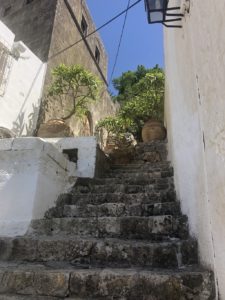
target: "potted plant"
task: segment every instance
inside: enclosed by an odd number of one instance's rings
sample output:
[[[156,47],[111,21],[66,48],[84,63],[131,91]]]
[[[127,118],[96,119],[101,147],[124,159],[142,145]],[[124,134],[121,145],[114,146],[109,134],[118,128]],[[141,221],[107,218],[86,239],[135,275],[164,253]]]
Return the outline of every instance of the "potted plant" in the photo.
[[[50,86],[42,109],[46,110],[50,110],[56,106],[59,106],[60,115],[57,116],[57,118],[51,119],[45,124],[41,124],[38,132],[38,136],[45,137],[50,137],[71,136],[73,134],[67,122],[74,116],[80,118],[84,118],[87,114],[89,105],[91,101],[97,101],[101,83],[101,82],[97,77],[83,67],[78,65],[67,66],[63,64],[61,64],[52,70],[52,82]]]
[[[98,123],[110,133],[110,131],[114,130],[114,134],[120,141],[120,136],[128,132],[132,133],[137,140],[147,142],[156,139],[164,139],[166,136],[166,131],[163,125],[164,107],[164,71],[157,66],[152,69],[147,69],[140,65],[135,72],[128,71],[128,72],[122,74],[122,76],[114,80],[114,87],[119,91],[118,95],[114,97],[120,104],[120,110],[114,118],[107,118]]]

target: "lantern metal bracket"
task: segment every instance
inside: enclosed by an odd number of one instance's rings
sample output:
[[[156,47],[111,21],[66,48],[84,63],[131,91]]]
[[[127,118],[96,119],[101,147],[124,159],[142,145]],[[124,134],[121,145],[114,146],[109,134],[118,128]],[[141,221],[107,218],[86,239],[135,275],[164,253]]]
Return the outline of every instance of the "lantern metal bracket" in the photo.
[[[179,11],[181,11],[181,7],[180,6],[172,7],[168,7],[169,0],[160,0],[161,7],[160,8],[153,8],[154,4],[155,6],[157,5],[153,3],[157,1],[155,0],[145,0],[145,7],[147,12],[148,18],[148,23],[151,24],[155,24],[159,23],[164,25],[165,27],[174,28],[182,28],[182,26],[178,24],[170,24],[172,23],[181,21],[184,16],[185,15]],[[155,20],[150,17],[154,14],[157,14],[162,17],[158,20]]]

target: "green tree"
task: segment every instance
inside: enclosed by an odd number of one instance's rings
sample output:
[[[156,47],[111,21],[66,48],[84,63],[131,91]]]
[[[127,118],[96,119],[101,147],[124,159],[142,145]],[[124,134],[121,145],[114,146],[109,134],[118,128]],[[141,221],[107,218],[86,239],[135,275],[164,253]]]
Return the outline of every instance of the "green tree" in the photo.
[[[61,117],[64,121],[76,114],[78,117],[82,117],[87,113],[88,109],[88,104],[92,101],[97,100],[101,82],[97,77],[90,72],[86,70],[81,66],[77,65],[68,66],[61,64],[53,69],[52,73],[53,79],[48,91],[47,99],[51,101],[60,101],[61,105],[69,99],[68,103],[71,103],[70,107],[67,107],[67,114]]]
[[[133,133],[139,140],[141,136],[141,130],[145,122],[149,119],[155,119],[161,121],[163,120],[164,96],[164,71],[157,66],[152,69],[147,69],[142,66],[138,66],[137,70],[133,72],[130,71],[122,74],[122,76],[114,80],[114,86],[118,91],[118,95],[114,98],[122,104],[119,111],[116,116],[109,119],[105,119],[98,123],[98,127],[104,127],[107,131],[119,136],[123,135],[126,131]],[[116,124],[120,124],[119,128]]]
[[[118,91],[118,95],[113,97],[115,100],[122,104],[132,97],[134,96],[134,91],[133,89],[136,84],[149,72],[151,72],[151,69],[148,69],[141,65],[139,66],[138,66],[136,71],[128,71],[124,73],[119,77],[113,80],[113,84],[115,89]]]

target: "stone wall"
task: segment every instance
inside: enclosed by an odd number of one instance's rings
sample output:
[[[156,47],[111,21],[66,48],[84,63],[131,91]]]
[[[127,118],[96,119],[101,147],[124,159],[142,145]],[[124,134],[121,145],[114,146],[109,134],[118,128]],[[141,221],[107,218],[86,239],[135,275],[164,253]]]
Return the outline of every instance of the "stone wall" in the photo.
[[[100,101],[94,104],[90,104],[89,109],[91,120],[88,120],[92,129],[90,131],[90,135],[93,135],[94,128],[98,120],[106,116],[114,114],[117,108],[117,106],[112,102],[108,92],[107,87],[105,82],[107,77],[107,56],[102,42],[98,33],[95,34],[87,38],[88,46],[83,41],[71,47],[75,42],[80,40],[81,36],[79,24],[81,24],[82,16],[84,16],[88,26],[88,33],[93,32],[95,27],[87,7],[84,1],[78,1],[70,0],[66,6],[65,1],[58,1],[50,49],[48,67],[46,79],[46,90],[51,80],[51,70],[62,62],[67,65],[78,64],[82,65],[99,77],[102,82],[102,90],[100,94]],[[62,110],[69,106],[69,102],[61,104],[54,101],[53,105],[50,106],[48,111],[43,111],[42,120],[43,123],[53,118],[59,118],[62,114]],[[73,116],[68,122],[72,129],[75,135],[86,135],[85,130],[85,121],[77,120],[77,118]],[[100,52],[100,59],[99,64],[93,59],[96,45]],[[73,17],[75,17],[78,23],[77,25]],[[73,11],[71,15],[70,9]]]
[[[15,139],[4,139],[0,140],[0,158],[1,162],[0,179],[0,236],[16,236],[25,234],[32,220],[43,218],[46,211],[50,208],[54,206],[60,194],[67,191],[73,186],[76,181],[75,175],[76,165],[70,161],[52,145],[37,138],[19,138]]]
[[[46,62],[48,58],[49,50],[51,39],[54,21],[56,5],[57,1],[53,0],[34,0],[30,3],[26,5],[26,0],[2,0],[4,1],[1,5],[1,18],[4,23],[13,31],[16,37],[16,41],[20,40],[24,42],[42,61]],[[11,5],[11,9],[5,17],[4,15],[4,10]]]
[[[89,117],[82,120],[72,117],[68,122],[73,131],[74,135],[92,135],[94,130],[95,125],[99,119],[109,115],[113,115],[118,107],[112,102],[107,89],[107,55],[105,51],[104,46],[98,33],[93,34],[84,41],[74,45],[76,42],[81,40],[86,34],[82,29],[81,22],[85,20],[87,27],[87,35],[96,29],[88,9],[84,0],[34,0],[27,5],[25,0],[4,0],[0,13],[3,20],[15,33],[17,40],[23,40],[37,56],[43,60],[48,62],[44,92],[44,98],[47,92],[47,89],[51,81],[51,70],[58,65],[62,63],[67,65],[80,64],[98,76],[103,83],[103,87],[101,92],[100,101],[94,105],[90,105],[89,113]],[[44,123],[51,119],[62,117],[62,110],[68,108],[69,100],[62,105],[54,100],[47,110],[43,108],[39,117],[39,123]],[[8,6],[12,6],[7,15],[5,17],[6,10]],[[99,51],[99,56],[96,60],[96,51]]]
[[[97,139],[92,136],[87,137],[83,137],[63,138],[49,138],[41,139],[55,146],[60,152],[65,152],[70,151],[75,152],[77,149],[77,168],[74,174],[74,176],[82,178],[93,178],[96,176],[101,176],[109,167],[107,158],[103,152],[99,149]]]
[[[180,199],[183,212],[188,215],[191,232],[198,240],[201,260],[202,264],[213,269],[218,283],[219,296],[221,300],[225,300],[225,236],[224,232],[225,224],[225,170],[224,166],[225,156],[225,101],[225,58],[224,54],[225,36],[224,1],[196,0],[191,2],[190,13],[186,14],[182,22],[183,29],[165,29],[165,54],[166,76],[166,100],[165,111],[168,134],[170,158],[173,162],[175,173],[175,182],[178,195]]]

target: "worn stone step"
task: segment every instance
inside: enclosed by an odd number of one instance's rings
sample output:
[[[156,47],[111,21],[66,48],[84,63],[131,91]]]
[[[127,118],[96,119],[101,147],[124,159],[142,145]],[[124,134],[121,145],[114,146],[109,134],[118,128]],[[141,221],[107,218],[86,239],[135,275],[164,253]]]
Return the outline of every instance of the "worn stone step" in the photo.
[[[57,218],[37,220],[33,220],[30,228],[28,232],[30,234],[43,235],[68,234],[68,235],[72,234],[80,237],[82,236],[91,237],[123,237],[127,239],[131,238],[142,239],[154,239],[158,240],[163,239],[167,239],[171,237],[188,238],[188,233],[187,218],[184,216],[175,217],[170,215],[162,215],[164,216],[141,217],[114,217],[82,218]]]
[[[143,143],[138,143],[135,148],[136,152],[147,152],[152,150],[153,151],[157,150],[158,151],[163,152],[167,152],[167,142],[165,141],[151,141],[153,142]]]
[[[116,170],[112,170],[106,174],[104,178],[107,179],[115,178],[124,179],[124,178],[131,179],[144,179],[142,180],[149,179],[168,178],[173,177],[173,170],[171,169],[172,170],[162,171],[155,171],[149,172],[145,170],[141,171],[134,170],[130,172],[129,170],[125,170],[117,172]]]
[[[60,207],[66,204],[70,205],[74,204],[79,205],[85,205],[89,204],[98,205],[108,203],[124,203],[128,205],[136,204],[157,203],[171,202],[176,200],[176,195],[174,191],[164,191],[154,192],[149,193],[123,194],[125,193],[97,193],[93,194],[89,193],[88,194],[74,193],[76,192],[61,195],[58,200],[57,203]]]
[[[17,295],[0,295],[0,300],[59,300],[59,298],[57,297],[40,296],[35,296],[29,295],[27,296],[23,295],[25,296]],[[80,300],[77,298],[67,298],[65,299],[72,300]]]
[[[165,184],[170,185],[174,184],[173,183],[173,178],[171,177],[166,177],[164,178],[160,177],[142,176],[144,175],[134,176],[129,176],[127,177],[123,175],[119,177],[105,178],[95,178],[91,179],[87,178],[80,178],[77,180],[75,188],[78,186],[88,186],[99,185],[117,185],[121,184],[132,185],[148,185],[152,184],[156,185],[156,186]]]
[[[127,168],[131,168],[148,167],[152,168],[159,167],[166,167],[171,166],[171,162],[170,161],[156,162],[155,163],[149,162],[138,162],[134,161],[128,164],[112,164],[111,167],[112,169]]]
[[[157,203],[135,204],[131,205],[123,203],[106,203],[98,205],[89,204],[71,205],[57,206],[50,209],[44,216],[48,218],[73,217],[104,217],[109,216],[113,217],[130,216],[142,216],[165,215],[177,215],[181,214],[179,202],[166,202],[164,203]]]
[[[0,294],[18,294],[22,296],[36,296],[66,298],[66,297],[86,299],[103,299],[108,300],[118,299],[131,300],[144,300],[149,299],[160,300],[171,299],[175,300],[188,299],[197,300],[202,299],[207,300],[214,299],[215,294],[212,273],[208,271],[187,269],[180,271],[159,271],[135,269],[66,269],[62,268],[58,269],[48,268],[41,265],[20,265],[16,264],[12,265],[7,264],[0,267]]]
[[[90,300],[94,298],[89,298],[71,297],[57,297],[39,296],[33,296],[29,295],[27,296],[11,295],[12,296],[6,295],[0,295],[0,300],[57,300],[61,299],[68,300]],[[102,300],[102,298],[100,299],[94,299],[97,300]]]
[[[105,174],[113,174],[124,173],[128,173],[132,174],[133,173],[137,173],[141,174],[142,172],[149,173],[168,172],[170,172],[170,174],[173,174],[173,168],[169,166],[152,166],[152,167],[144,165],[138,165],[140,166],[132,167],[127,167],[127,166],[115,168],[110,167],[112,168]]]
[[[79,185],[74,188],[74,192],[79,193],[85,194],[92,193],[92,194],[97,193],[125,193],[129,194],[144,193],[150,193],[154,191],[174,190],[174,184],[171,182],[166,182],[162,183],[159,183],[146,185],[124,184],[113,184],[103,185],[105,184],[99,185],[88,185],[83,186]]]
[[[131,164],[123,165],[112,165],[111,168],[112,171],[118,171],[116,172],[123,171],[134,171],[138,172],[143,171],[149,172],[162,171],[167,171],[173,169],[171,166],[170,162],[156,163],[151,163],[144,162],[140,163]]]
[[[13,261],[42,262],[51,263],[55,261],[68,262],[74,265],[98,266],[113,267],[129,267],[136,266],[141,267],[164,268],[176,268],[190,265],[194,265],[198,263],[198,254],[196,241],[191,239],[185,240],[173,240],[169,242],[156,242],[152,243],[148,241],[112,239],[76,238],[71,236],[65,237],[59,236],[49,237],[41,236],[38,238],[26,237],[9,238],[0,238],[0,261]]]
[[[123,178],[132,179],[144,179],[142,180],[148,179],[167,178],[172,178],[174,174],[173,175],[173,171],[167,170],[163,171],[157,170],[159,171],[155,171],[149,172],[144,170],[142,173],[142,171],[132,170],[131,171],[125,170],[120,170],[117,172],[116,170],[112,170],[106,174],[104,178],[116,178],[125,179]]]

